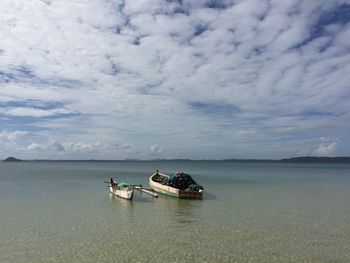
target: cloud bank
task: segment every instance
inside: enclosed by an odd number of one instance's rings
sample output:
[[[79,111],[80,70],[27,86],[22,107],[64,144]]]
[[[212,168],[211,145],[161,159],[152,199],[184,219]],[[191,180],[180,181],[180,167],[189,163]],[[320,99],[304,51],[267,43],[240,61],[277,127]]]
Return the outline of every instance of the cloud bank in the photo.
[[[318,155],[349,155],[350,107],[350,52],[350,1],[295,1],[241,0],[205,1],[152,1],[144,0],[126,1],[98,0],[84,1],[30,0],[23,2],[4,0],[0,5],[3,14],[0,19],[0,137],[1,155],[15,154],[25,158],[159,158],[283,158],[306,152]],[[315,149],[315,144],[323,136],[337,141]],[[16,139],[9,140],[8,135],[17,133]]]

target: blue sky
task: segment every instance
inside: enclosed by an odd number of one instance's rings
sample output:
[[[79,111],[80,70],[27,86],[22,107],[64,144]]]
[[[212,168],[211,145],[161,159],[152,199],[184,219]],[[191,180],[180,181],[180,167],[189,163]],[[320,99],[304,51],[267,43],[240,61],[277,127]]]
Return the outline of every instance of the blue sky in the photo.
[[[13,155],[24,159],[45,158],[61,159],[188,158],[199,159],[244,158],[284,158],[296,156],[350,156],[350,1],[330,0],[306,1],[286,0],[282,1],[264,0],[182,1],[146,0],[121,1],[101,0],[82,1],[32,0],[23,1],[3,0],[0,5],[2,11],[0,33],[0,159]]]

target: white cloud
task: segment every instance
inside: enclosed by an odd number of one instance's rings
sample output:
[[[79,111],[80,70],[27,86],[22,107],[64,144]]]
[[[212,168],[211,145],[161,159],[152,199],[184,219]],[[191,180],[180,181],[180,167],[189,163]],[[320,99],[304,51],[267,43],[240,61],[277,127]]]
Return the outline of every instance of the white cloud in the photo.
[[[334,141],[330,142],[324,142],[319,145],[312,153],[312,155],[317,156],[331,156],[336,152],[338,144],[338,141]]]
[[[17,139],[18,138],[27,134],[27,132],[25,131],[14,131],[10,132],[10,131],[3,130],[1,131],[0,132],[0,142],[11,143],[15,142]]]
[[[0,154],[6,156],[14,156],[19,147],[17,143],[21,140],[25,140],[25,136],[29,133],[25,131],[14,131],[0,130]]]
[[[62,142],[55,139],[50,138],[46,143],[39,143],[33,142],[26,147],[27,151],[47,152],[51,154],[56,152],[62,155],[66,154],[70,156],[76,154],[80,155],[81,154],[85,155],[90,153],[99,154],[103,154],[108,160],[108,154],[112,154],[112,156],[115,156],[115,153],[134,154],[138,153],[138,151],[131,143],[111,144],[101,143],[100,141],[90,142]]]
[[[27,146],[27,149],[30,151],[40,151],[45,150],[46,147],[44,145],[37,143],[34,142],[32,143],[31,144]]]
[[[65,150],[65,146],[60,142],[54,139],[50,139],[49,143],[48,144],[48,148],[53,150],[54,151],[61,152]]]
[[[163,152],[164,149],[159,146],[158,144],[153,144],[155,145],[151,145],[150,148],[151,153],[155,154],[159,154]]]
[[[35,108],[21,107],[17,107],[15,108],[6,108],[0,109],[0,113],[7,115],[14,116],[42,117],[46,117],[51,116],[63,114],[73,114],[75,113],[66,109],[43,109]]]

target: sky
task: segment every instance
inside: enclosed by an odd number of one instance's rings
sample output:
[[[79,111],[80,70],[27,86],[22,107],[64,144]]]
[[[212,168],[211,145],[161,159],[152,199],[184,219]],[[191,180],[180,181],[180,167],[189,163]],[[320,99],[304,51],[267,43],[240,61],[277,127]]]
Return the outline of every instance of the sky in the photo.
[[[298,156],[350,156],[350,0],[326,0],[134,0],[1,0],[0,8],[0,160],[10,156],[26,159],[147,159],[170,158],[212,159],[246,158],[277,159]]]

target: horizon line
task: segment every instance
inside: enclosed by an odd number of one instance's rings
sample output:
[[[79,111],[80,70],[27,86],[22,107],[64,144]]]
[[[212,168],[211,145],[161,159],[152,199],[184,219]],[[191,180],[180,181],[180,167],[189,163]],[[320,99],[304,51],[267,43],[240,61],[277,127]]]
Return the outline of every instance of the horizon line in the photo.
[[[301,162],[330,161],[343,161],[350,162],[350,156],[338,156],[334,157],[324,156],[299,156],[295,157],[276,159],[270,159],[248,158],[241,159],[239,158],[211,159],[206,159],[176,158],[172,158],[142,159],[132,159],[134,158],[126,159],[21,159],[14,157],[8,157],[1,162],[13,162],[17,161],[30,162],[41,162],[39,161],[48,162],[141,162],[164,161],[237,161],[260,162],[291,162],[296,161]]]

